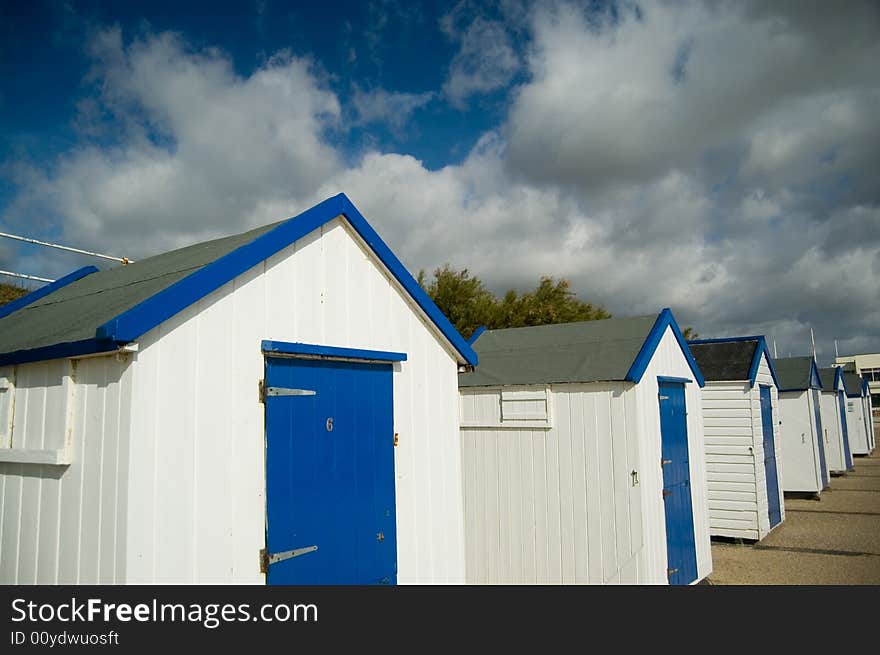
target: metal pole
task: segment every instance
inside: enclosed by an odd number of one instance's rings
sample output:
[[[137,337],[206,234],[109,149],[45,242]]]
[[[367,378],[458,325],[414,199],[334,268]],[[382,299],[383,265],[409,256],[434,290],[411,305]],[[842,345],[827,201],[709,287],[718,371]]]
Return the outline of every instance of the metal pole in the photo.
[[[778,358],[777,345],[775,338],[773,341],[774,353],[774,358]]]
[[[836,339],[834,340],[835,348],[835,355],[836,359],[839,358],[838,344],[838,340]]]
[[[1,270],[0,269],[0,274],[14,277],[18,278],[38,281],[50,283],[54,282],[56,280],[41,277]]]
[[[811,326],[810,331],[814,360],[816,357],[816,349],[814,335],[813,329]]]
[[[77,253],[120,262],[124,265],[134,261],[124,257],[111,256],[81,249],[61,245],[21,236],[0,232],[0,236],[25,242]]]

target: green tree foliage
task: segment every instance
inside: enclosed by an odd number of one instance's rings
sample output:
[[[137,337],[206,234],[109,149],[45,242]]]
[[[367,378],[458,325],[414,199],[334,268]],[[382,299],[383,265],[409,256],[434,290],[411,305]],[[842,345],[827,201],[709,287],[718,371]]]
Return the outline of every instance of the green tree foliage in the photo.
[[[0,283],[0,305],[4,305],[28,293],[26,289],[7,284]]]
[[[457,329],[465,338],[469,338],[478,327],[483,326],[492,329],[583,321],[610,318],[611,314],[603,308],[581,301],[570,289],[570,283],[563,279],[557,280],[552,277],[543,277],[534,291],[520,294],[513,290],[508,291],[500,300],[477,278],[470,275],[468,270],[455,271],[448,264],[435,270],[433,278],[429,283],[424,271],[420,271],[418,278],[419,283]]]
[[[691,327],[685,327],[682,333],[686,341],[698,339],[700,335]]]

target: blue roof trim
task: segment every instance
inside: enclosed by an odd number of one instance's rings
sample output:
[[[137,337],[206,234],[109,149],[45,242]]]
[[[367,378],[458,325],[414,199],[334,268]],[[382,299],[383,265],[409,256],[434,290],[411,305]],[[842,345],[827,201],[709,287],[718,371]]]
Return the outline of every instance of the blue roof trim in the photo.
[[[483,333],[487,330],[487,326],[479,326],[474,332],[468,340],[468,344],[472,346]]]
[[[65,276],[43,286],[23,296],[0,307],[0,319],[32,303],[61,288],[99,270],[94,266],[86,266],[75,270]]]
[[[705,386],[705,381],[682,333],[670,309],[665,307],[660,313],[624,379],[636,383],[641,380],[658,346],[667,327],[671,328],[693,373],[696,380],[701,388]]]
[[[113,351],[120,347],[117,343],[110,341],[90,339],[79,341],[62,343],[49,346],[27,350],[21,350],[0,354],[0,366],[73,357],[91,354]]]
[[[778,391],[779,383],[772,357],[771,357],[764,337],[759,335],[758,340],[759,342],[754,355],[749,374],[750,385],[752,388],[755,384],[762,356],[766,356],[772,379]]]
[[[835,375],[835,383],[834,381],[835,389],[839,391],[844,390],[845,392],[845,383],[843,379],[843,373],[841,367],[835,367],[836,372]]]
[[[407,361],[407,354],[395,352],[335,347],[295,342],[282,342],[267,340],[262,340],[262,351],[267,354],[296,355],[304,355],[333,358],[387,361],[389,363]]]
[[[198,270],[102,325],[96,330],[96,338],[123,343],[134,340],[151,329],[256,265],[340,215],[344,216],[348,222],[467,363],[477,365],[477,355],[345,195],[339,194],[284,222],[277,227]]]
[[[811,360],[811,381],[810,388],[814,388],[822,391],[822,387],[821,378],[819,372],[818,366],[814,357]]]
[[[693,383],[692,379],[680,377],[662,376],[658,376],[656,380],[660,383],[679,383],[684,384]]]

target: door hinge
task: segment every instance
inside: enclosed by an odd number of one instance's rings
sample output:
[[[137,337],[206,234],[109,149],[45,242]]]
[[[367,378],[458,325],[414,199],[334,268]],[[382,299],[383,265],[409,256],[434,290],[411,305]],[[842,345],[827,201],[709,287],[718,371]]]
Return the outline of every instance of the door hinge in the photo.
[[[265,379],[261,379],[258,381],[258,385],[259,403],[265,403],[266,399],[266,394]]]
[[[399,437],[398,433],[395,432],[393,438],[393,446],[396,447],[399,445]]]
[[[672,495],[672,491],[666,490],[664,489],[662,492],[662,497],[664,498],[668,496]]]
[[[260,574],[268,574],[268,557],[267,550],[264,548],[259,550]]]
[[[667,576],[670,577],[675,574],[678,573],[679,569],[677,568],[667,568]]]

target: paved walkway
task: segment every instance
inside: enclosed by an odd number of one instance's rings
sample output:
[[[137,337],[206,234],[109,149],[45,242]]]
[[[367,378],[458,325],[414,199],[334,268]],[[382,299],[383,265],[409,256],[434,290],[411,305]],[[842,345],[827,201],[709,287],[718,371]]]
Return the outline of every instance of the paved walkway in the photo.
[[[819,500],[785,499],[785,521],[760,543],[743,545],[712,542],[713,572],[707,580],[708,584],[813,584],[824,585],[847,584],[880,584],[880,447],[872,456],[854,458],[855,470],[842,477],[831,477],[831,489],[823,492]]]

